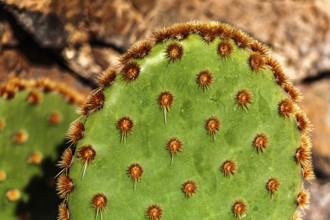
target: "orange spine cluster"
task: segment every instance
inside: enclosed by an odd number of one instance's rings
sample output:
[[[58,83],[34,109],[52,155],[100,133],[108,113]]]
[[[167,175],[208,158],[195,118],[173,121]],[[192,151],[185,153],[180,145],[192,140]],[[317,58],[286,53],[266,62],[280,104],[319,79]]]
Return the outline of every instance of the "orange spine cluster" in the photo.
[[[20,91],[26,89],[32,89],[28,96],[27,101],[31,104],[35,105],[39,103],[42,97],[41,93],[36,91],[36,89],[40,89],[45,92],[57,92],[63,96],[68,102],[80,105],[82,104],[84,99],[82,95],[70,88],[59,83],[51,81],[46,78],[42,78],[35,80],[27,80],[16,77],[12,77],[6,84],[0,85],[0,96],[4,98],[9,99],[14,97],[17,91]]]

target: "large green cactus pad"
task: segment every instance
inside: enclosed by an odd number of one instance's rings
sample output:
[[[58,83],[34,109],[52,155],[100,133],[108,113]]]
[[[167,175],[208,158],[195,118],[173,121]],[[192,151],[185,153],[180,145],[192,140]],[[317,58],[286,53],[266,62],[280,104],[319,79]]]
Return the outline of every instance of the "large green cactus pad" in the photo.
[[[65,134],[70,122],[77,117],[75,110],[78,105],[68,102],[67,98],[72,102],[80,102],[78,95],[45,79],[36,82],[32,81],[26,81],[15,78],[1,87],[2,96],[0,99],[0,118],[2,126],[0,133],[0,171],[2,177],[0,181],[0,218],[8,220],[13,219],[55,219],[57,215],[57,206],[58,202],[54,187],[53,180],[57,170],[54,165],[58,157],[58,153],[65,140]]]
[[[222,24],[183,24],[154,33],[155,40],[152,45],[145,42],[139,44],[125,54],[122,58],[123,68],[113,84],[113,70],[106,71],[100,80],[101,88],[89,97],[83,112],[87,120],[82,124],[77,123],[71,128],[70,139],[77,144],[75,154],[77,158],[70,169],[69,176],[59,179],[59,187],[69,189],[61,194],[68,199],[70,219],[95,219],[95,215],[104,219],[231,219],[239,218],[250,219],[291,219],[298,205],[306,206],[307,201],[301,202],[302,168],[307,179],[312,178],[312,170],[306,175],[306,171],[310,166],[310,151],[304,146],[307,156],[302,158],[297,153],[302,138],[307,143],[308,139],[300,134],[308,132],[308,122],[296,104],[298,93],[287,81],[278,64],[269,56],[266,48],[230,26]],[[67,219],[68,211],[64,206],[60,207],[60,219]]]

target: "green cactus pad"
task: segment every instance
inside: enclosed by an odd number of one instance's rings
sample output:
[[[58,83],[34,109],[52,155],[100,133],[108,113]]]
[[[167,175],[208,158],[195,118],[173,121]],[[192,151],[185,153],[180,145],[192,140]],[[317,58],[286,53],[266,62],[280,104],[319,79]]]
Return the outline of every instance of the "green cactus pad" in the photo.
[[[310,145],[308,140],[309,122],[296,103],[299,99],[299,92],[290,84],[278,63],[271,58],[267,48],[229,25],[214,23],[209,24],[187,23],[154,32],[154,41],[139,43],[121,57],[122,68],[106,70],[99,79],[101,87],[91,95],[82,111],[85,121],[74,123],[69,132],[70,140],[76,144],[74,164],[69,169],[69,176],[62,176],[57,183],[62,190],[62,198],[67,198],[61,206],[59,216],[60,220],[94,219],[197,219],[287,219],[298,218],[297,207],[304,208],[308,205],[308,192],[301,189],[303,178],[310,180],[313,176],[310,159]]]
[[[58,159],[59,152],[63,146],[65,139],[65,134],[70,122],[78,116],[75,112],[77,104],[81,102],[81,97],[65,87],[53,83],[46,79],[35,81],[27,81],[15,78],[1,86],[0,109],[0,144],[0,218],[8,220],[15,219],[55,219],[57,215],[57,206],[59,202],[56,195],[54,184],[54,177],[58,171],[54,165]]]

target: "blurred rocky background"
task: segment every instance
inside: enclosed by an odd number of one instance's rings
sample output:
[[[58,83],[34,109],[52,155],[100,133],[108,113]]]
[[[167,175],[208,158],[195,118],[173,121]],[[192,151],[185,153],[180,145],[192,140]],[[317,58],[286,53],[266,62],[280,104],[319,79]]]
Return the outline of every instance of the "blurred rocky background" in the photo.
[[[154,28],[166,26],[176,22],[181,22],[194,20],[207,21],[213,20],[230,23],[244,30],[273,49],[274,55],[286,69],[293,82],[305,95],[301,106],[308,114],[314,125],[313,141],[314,145],[313,155],[315,171],[318,177],[313,183],[308,185],[312,195],[311,205],[304,218],[310,220],[330,220],[330,148],[330,0],[191,0],[187,1],[175,0],[59,0],[0,0],[0,82],[5,81],[11,75],[19,75],[26,78],[46,76],[56,80],[64,81],[82,92],[87,93],[96,86],[95,80],[97,75],[110,65],[118,65],[118,56],[131,46],[134,42],[149,37]]]

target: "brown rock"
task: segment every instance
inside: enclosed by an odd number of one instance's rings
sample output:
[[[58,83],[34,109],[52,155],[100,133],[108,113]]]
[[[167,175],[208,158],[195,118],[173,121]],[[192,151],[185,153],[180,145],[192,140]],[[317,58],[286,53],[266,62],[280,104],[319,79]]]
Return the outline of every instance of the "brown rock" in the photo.
[[[107,45],[112,45],[116,48],[122,48],[128,40],[128,37],[138,22],[141,22],[142,17],[135,9],[140,9],[144,12],[154,4],[148,4],[142,7],[137,3],[134,7],[130,2],[124,1],[96,1],[88,0],[82,1],[78,0],[64,1],[45,0],[35,1],[6,0],[6,10],[12,14],[23,29],[30,33],[40,47],[61,50],[59,56],[63,56],[70,68],[81,76],[87,79],[92,79],[103,70],[109,63],[100,66],[98,60],[113,60],[113,54],[118,55]],[[99,47],[98,42],[109,51],[106,54],[111,56],[111,58],[105,57],[94,57],[93,48]]]
[[[18,42],[15,36],[14,32],[9,23],[10,22],[3,20],[5,21],[0,21],[0,53],[1,51],[1,47],[16,47],[18,44]]]
[[[291,78],[298,81],[309,75],[315,75],[321,70],[330,69],[330,62],[328,58],[330,54],[330,4],[327,0],[313,1],[309,0],[291,1],[250,0],[246,1],[234,0],[224,0],[220,1],[212,0],[199,1],[195,0],[190,1],[168,0],[151,1],[143,0],[115,0],[111,1],[77,0],[65,1],[45,0],[33,1],[5,0],[9,10],[16,18],[21,25],[32,34],[40,46],[49,48],[76,49],[76,54],[83,50],[86,54],[87,50],[79,48],[82,44],[85,49],[88,43],[92,49],[94,43],[100,43],[107,47],[111,47],[120,52],[129,47],[135,42],[149,36],[154,28],[169,25],[173,23],[193,20],[197,19],[203,21],[215,20],[228,22],[242,28],[257,38],[273,47],[277,58],[284,64]],[[84,78],[90,74],[90,64],[85,69],[83,63],[77,63],[80,59],[68,62],[70,67]],[[95,70],[101,68],[92,59],[88,62],[95,67],[91,68]],[[91,59],[94,54],[88,54]]]
[[[330,178],[330,150],[329,146],[330,128],[330,98],[329,94],[330,88],[330,79],[324,79],[312,84],[302,85],[301,89],[304,94],[304,99],[302,103],[302,107],[309,117],[313,124],[314,128],[312,138],[314,147],[313,150],[313,159],[314,167],[315,171],[319,178]]]
[[[92,47],[88,44],[84,44],[77,49],[73,47],[66,47],[62,53],[67,63],[73,71],[81,73],[79,75],[83,77],[92,81],[110,65],[108,64],[115,65],[118,63],[118,53],[110,48],[101,48],[97,46]]]
[[[46,48],[58,49],[63,48],[66,44],[67,33],[64,28],[64,25],[60,19],[53,13],[44,14],[44,13],[37,11],[30,11],[20,10],[15,7],[9,7],[8,11],[9,10],[16,19],[19,24],[23,27],[23,29],[30,33],[36,42],[38,42],[39,46]]]
[[[46,77],[60,82],[64,82],[68,85],[76,89],[82,93],[87,95],[91,88],[77,81],[75,77],[72,75],[71,71],[53,61],[51,57],[44,53],[37,51],[40,55],[39,57],[34,55],[35,60],[39,58],[40,64],[34,60],[29,59],[28,54],[23,53],[20,49],[4,49],[0,56],[0,83],[6,82],[11,76],[18,75],[23,78],[28,78],[26,79],[35,78]]]
[[[306,187],[310,190],[311,197],[310,206],[310,208],[306,211],[306,215],[302,218],[305,220],[329,220],[330,218],[330,208],[329,210],[330,204],[330,182],[316,182]]]
[[[50,12],[46,9],[48,9],[50,4],[53,1],[51,0],[32,0],[28,1],[16,0],[4,0],[4,2],[8,5],[13,5],[19,8],[20,9],[29,9],[34,11],[38,11],[46,13]]]

